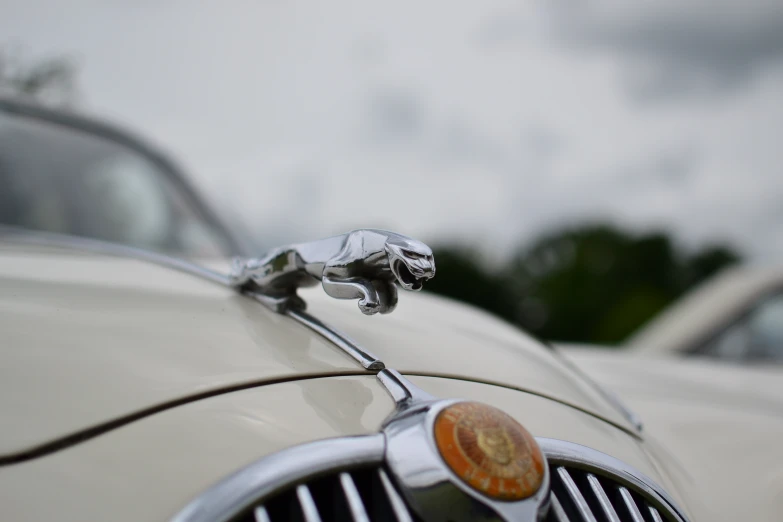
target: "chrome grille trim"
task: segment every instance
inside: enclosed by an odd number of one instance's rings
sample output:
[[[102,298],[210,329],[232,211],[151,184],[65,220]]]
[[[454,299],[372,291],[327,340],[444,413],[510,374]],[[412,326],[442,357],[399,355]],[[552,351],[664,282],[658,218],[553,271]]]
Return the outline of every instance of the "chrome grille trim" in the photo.
[[[635,489],[630,489],[617,482],[615,477],[608,472],[598,475],[562,463],[556,465],[553,477],[550,501],[550,510],[546,515],[544,522],[566,522],[570,520],[580,522],[640,522],[676,522],[681,520],[669,511],[672,516],[662,517],[658,510],[650,504],[650,499]],[[645,517],[642,512],[650,514]]]
[[[556,495],[552,492],[550,499],[551,504],[550,509],[550,514],[554,516],[555,522],[570,522],[570,520],[563,509],[561,504]]]
[[[382,484],[386,494],[391,504],[395,516],[399,522],[414,522],[404,501],[393,486],[385,471],[381,468],[378,472]]]
[[[321,522],[321,518],[309,489],[306,485],[299,485],[296,490],[297,497],[300,505],[305,522]]]
[[[256,522],[271,522],[267,512],[264,506],[260,506],[254,509],[254,517]]]
[[[349,522],[375,522],[380,521],[413,522],[413,517],[399,494],[383,469],[372,469],[365,466],[346,471],[338,470],[294,486],[289,486],[271,497],[257,500],[264,503],[254,508],[252,520],[248,515],[240,515],[232,520],[236,522],[284,522],[292,519],[302,522],[317,522],[337,520]],[[357,480],[363,480],[362,484],[357,485]],[[319,500],[317,489],[321,491]],[[375,480],[374,486],[369,485]]]
[[[610,522],[621,522],[621,521],[605,491],[598,479],[594,474],[587,474],[588,481],[601,506],[603,512],[609,521]]]
[[[178,522],[276,522],[292,519],[307,522],[319,522],[337,519],[353,522],[375,522],[380,521],[409,522],[420,521],[423,514],[414,515],[406,491],[399,490],[400,477],[391,475],[384,434],[330,439],[293,447],[265,457],[222,481],[192,502],[171,521]],[[552,439],[537,438],[538,442],[547,459],[550,478],[541,493],[549,492],[549,511],[540,513],[546,522],[688,522],[680,510],[658,485],[633,468],[607,455],[576,444]]]
[[[558,469],[552,477],[562,477],[559,468],[566,468],[571,481],[581,486],[580,490],[583,497],[588,496],[587,502],[588,506],[593,502],[596,510],[601,504],[600,494],[596,493],[587,475],[593,474],[601,489],[609,500],[621,522],[647,522],[640,512],[648,512],[652,515],[653,508],[661,522],[687,522],[687,518],[671,497],[651,479],[624,462],[590,448],[573,443],[554,439],[536,438],[547,459],[549,465],[553,470]],[[573,520],[576,515],[572,507],[564,505],[572,498],[567,482],[563,481],[560,491],[569,495],[565,500],[561,495],[559,499],[565,513]],[[579,520],[592,521],[595,517],[592,512],[587,513],[578,510]],[[554,512],[546,520],[560,521]],[[642,503],[638,506],[634,494],[642,498]],[[611,488],[601,484],[602,479],[611,484]],[[553,492],[557,495],[557,485],[553,483]],[[574,480],[575,475],[579,475],[579,480]]]
[[[645,522],[635,502],[627,488],[621,486],[618,490],[628,510],[633,522]]]
[[[566,469],[565,467],[559,467],[557,470],[559,476],[565,486],[569,496],[576,505],[585,522],[597,522],[586,500]]]
[[[339,476],[343,491],[348,501],[349,508],[353,519],[356,522],[369,522],[369,518],[366,511],[364,504],[352,478],[348,473],[342,472]]]
[[[385,442],[383,434],[375,434],[365,436],[336,438],[291,447],[272,454],[257,461],[224,479],[191,502],[173,518],[171,522],[228,522],[259,503],[260,499],[265,499],[284,488],[303,481],[305,477],[313,478],[335,469],[345,469],[358,466],[383,465]]]

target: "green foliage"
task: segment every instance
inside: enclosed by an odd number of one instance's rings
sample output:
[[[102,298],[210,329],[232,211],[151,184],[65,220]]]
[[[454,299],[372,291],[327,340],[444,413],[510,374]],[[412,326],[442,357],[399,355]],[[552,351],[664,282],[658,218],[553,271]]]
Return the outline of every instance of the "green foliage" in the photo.
[[[428,287],[432,291],[476,305],[545,338],[559,341],[610,344],[618,343],[680,296],[721,269],[740,260],[740,255],[727,246],[713,246],[689,255],[678,250],[666,233],[633,234],[607,225],[592,225],[545,234],[518,252],[506,266],[490,269],[468,250],[451,248],[435,249],[437,276]]]
[[[502,273],[494,273],[484,267],[476,255],[469,250],[456,248],[442,248],[435,252],[437,276],[426,284],[427,289],[479,307],[498,315],[503,316],[505,311],[516,306],[516,297],[514,293],[508,291],[509,281]]]

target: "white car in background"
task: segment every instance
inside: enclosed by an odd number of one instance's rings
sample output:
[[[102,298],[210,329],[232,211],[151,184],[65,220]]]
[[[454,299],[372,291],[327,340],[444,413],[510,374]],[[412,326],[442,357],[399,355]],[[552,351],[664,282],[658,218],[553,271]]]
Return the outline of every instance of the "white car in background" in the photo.
[[[740,267],[725,270],[680,300],[642,329],[626,343],[629,351],[643,355],[705,356],[719,360],[742,363],[783,363],[783,267]]]
[[[733,365],[741,365],[746,369],[759,369],[773,372],[778,371],[776,366],[783,363],[783,266],[759,267],[741,266],[724,270],[673,304],[634,334],[623,345],[616,347],[568,343],[555,343],[561,350],[579,358],[587,356],[632,357],[685,360],[690,359]]]

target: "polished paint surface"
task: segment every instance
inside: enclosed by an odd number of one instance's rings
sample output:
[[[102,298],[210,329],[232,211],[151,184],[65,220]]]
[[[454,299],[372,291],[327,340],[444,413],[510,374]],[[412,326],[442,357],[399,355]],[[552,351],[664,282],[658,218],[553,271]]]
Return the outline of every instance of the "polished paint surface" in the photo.
[[[702,516],[695,520],[778,520],[783,510],[783,424],[783,385],[778,367],[746,367],[707,360],[641,356],[604,350],[572,350],[567,353],[583,370],[623,398],[644,420],[648,446],[666,455],[666,466],[683,468],[692,479],[687,489],[692,505],[700,498]]]
[[[6,420],[0,443],[0,457],[13,456],[104,423],[195,396],[216,393],[222,389],[307,376],[361,373],[362,368],[328,341],[290,319],[267,310],[257,302],[211,282],[141,261],[85,254],[61,249],[22,247],[0,241],[0,348],[4,362],[0,369],[0,408]],[[344,331],[391,366],[410,373],[451,375],[500,383],[552,397],[604,417],[631,430],[624,418],[581,378],[566,369],[546,348],[517,330],[478,311],[433,296],[405,294],[401,307],[391,316],[366,317],[356,311],[355,303],[331,299],[318,288],[303,292],[314,316]]]
[[[0,410],[4,419],[0,447],[2,457],[134,412],[190,396],[239,385],[309,375],[358,372],[362,369],[331,344],[290,319],[265,310],[261,305],[232,291],[191,276],[138,261],[63,253],[19,253],[0,250],[0,391]]]
[[[288,447],[317,439],[377,432],[384,418],[393,408],[393,401],[373,376],[310,379],[258,387],[198,401],[151,416],[59,452],[27,462],[0,468],[0,521],[29,521],[53,520],[64,521],[110,520],[115,521],[168,520],[194,497],[223,477],[264,456]]]
[[[300,293],[308,301],[310,313],[339,329],[384,361],[387,366],[403,373],[462,378],[502,385],[542,395],[593,413],[631,432],[636,431],[633,425],[590,383],[562,363],[554,352],[519,329],[476,308],[426,293],[400,295],[400,304],[395,312],[387,316],[362,317],[350,303],[331,300],[320,292],[309,289]]]

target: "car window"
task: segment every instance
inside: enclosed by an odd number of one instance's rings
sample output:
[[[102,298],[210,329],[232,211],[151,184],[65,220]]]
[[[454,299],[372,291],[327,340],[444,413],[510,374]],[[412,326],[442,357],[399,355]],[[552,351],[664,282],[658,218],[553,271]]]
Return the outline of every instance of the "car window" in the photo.
[[[98,135],[48,121],[0,112],[0,223],[37,230],[94,238],[167,253],[192,257],[208,257],[226,255],[228,241],[206,220],[179,186],[171,174],[150,158],[123,144]]]
[[[747,314],[709,342],[697,353],[726,360],[741,361],[770,361],[783,362],[783,292],[768,297],[761,301]]]

